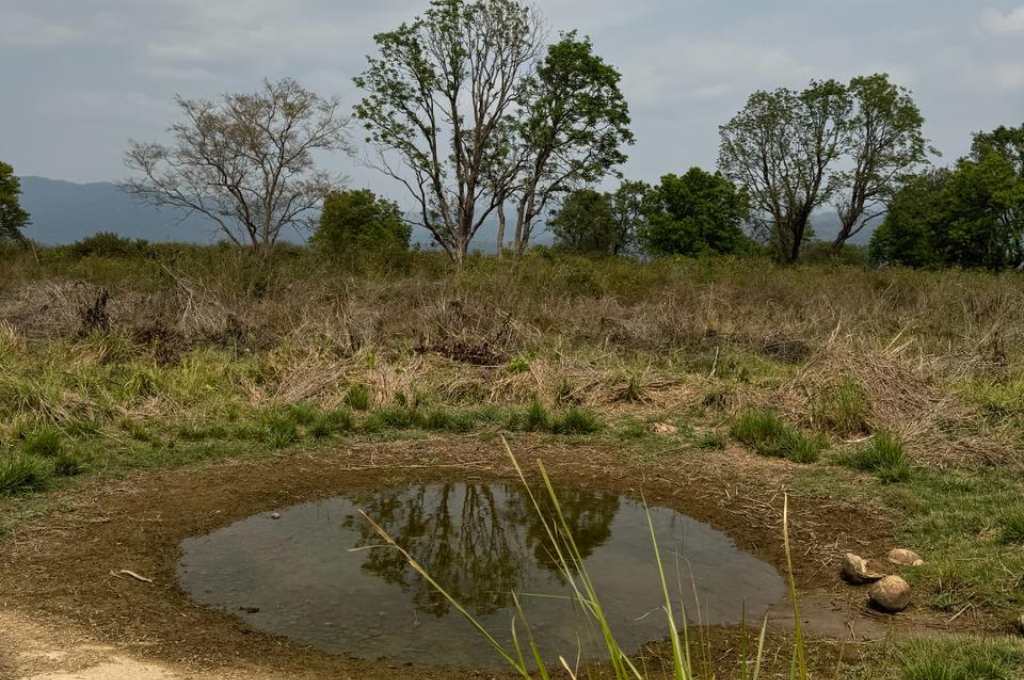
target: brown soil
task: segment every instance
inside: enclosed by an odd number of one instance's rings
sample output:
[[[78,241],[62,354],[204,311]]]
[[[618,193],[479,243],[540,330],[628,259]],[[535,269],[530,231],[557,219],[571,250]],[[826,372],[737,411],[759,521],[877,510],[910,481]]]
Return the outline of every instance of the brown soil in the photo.
[[[332,656],[289,641],[247,629],[239,619],[193,605],[177,587],[175,574],[180,542],[250,515],[337,493],[356,486],[459,476],[463,478],[511,477],[513,471],[499,442],[471,436],[355,445],[328,453],[292,453],[261,461],[235,461],[185,469],[134,474],[123,480],[93,480],[54,495],[45,516],[23,522],[0,546],[0,615],[0,676],[31,677],[41,672],[73,672],[79,664],[31,657],[41,635],[56,650],[66,647],[52,631],[76,635],[106,648],[97,664],[145,659],[156,664],[152,678],[207,677],[394,678],[494,677],[493,671],[466,672],[434,667],[418,668]],[[652,504],[667,505],[729,533],[741,547],[783,568],[781,510],[791,464],[757,458],[738,451],[709,454],[686,453],[641,463],[610,448],[585,445],[553,445],[550,439],[521,437],[512,444],[524,465],[540,458],[556,482],[645,495]],[[836,638],[851,630],[858,639],[877,637],[887,628],[862,610],[863,594],[836,583],[837,558],[848,550],[867,555],[882,555],[891,547],[889,523],[837,498],[796,498],[790,499],[790,524],[798,586],[809,598],[802,615],[823,635]],[[148,583],[115,573],[125,569],[153,580]],[[33,636],[23,632],[35,624],[50,633]],[[775,614],[783,631],[788,613],[781,607]],[[921,623],[912,615],[896,620]]]

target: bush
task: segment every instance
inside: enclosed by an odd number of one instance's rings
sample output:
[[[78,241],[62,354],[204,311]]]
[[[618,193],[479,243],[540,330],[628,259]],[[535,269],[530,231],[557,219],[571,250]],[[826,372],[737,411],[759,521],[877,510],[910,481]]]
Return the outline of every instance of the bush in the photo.
[[[910,465],[900,441],[895,435],[887,432],[878,432],[866,445],[856,452],[839,459],[842,464],[855,469],[875,473],[883,482],[892,483],[907,481],[911,473]]]
[[[775,414],[769,411],[751,410],[741,415],[732,426],[731,433],[733,437],[762,455],[770,457],[785,458],[797,463],[807,464],[817,461],[825,444],[820,438],[807,436],[785,423]]]
[[[100,232],[83,239],[71,245],[69,249],[72,255],[77,258],[92,257],[122,258],[148,255],[151,251],[150,245],[147,241],[140,239],[130,239],[111,232]]]
[[[11,494],[23,491],[39,491],[46,488],[53,473],[53,466],[48,460],[38,456],[21,452],[0,453],[0,494]]]
[[[405,221],[397,204],[378,197],[369,190],[344,190],[329,194],[325,200],[318,228],[310,241],[317,251],[334,261],[342,261],[350,266],[370,256],[388,258],[407,252],[412,230]]]

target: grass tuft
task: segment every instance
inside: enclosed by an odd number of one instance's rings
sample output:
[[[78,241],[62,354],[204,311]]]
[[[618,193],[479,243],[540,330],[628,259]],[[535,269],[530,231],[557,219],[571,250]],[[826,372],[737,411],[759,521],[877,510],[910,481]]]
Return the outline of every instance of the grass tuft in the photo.
[[[813,406],[815,418],[822,426],[839,435],[851,435],[871,432],[868,420],[870,413],[870,405],[867,393],[861,385],[851,378],[845,378],[836,385],[831,386],[820,396]]]
[[[909,481],[911,474],[910,463],[904,451],[903,445],[896,436],[888,432],[879,432],[864,446],[856,452],[840,458],[840,463],[848,467],[858,470],[875,473],[884,483],[896,483]]]
[[[1011,510],[1004,514],[1000,521],[1001,528],[1000,541],[1006,545],[1024,545],[1024,508],[1020,507]]]
[[[591,434],[600,430],[602,425],[598,417],[591,412],[577,407],[573,407],[551,421],[549,430],[554,434],[573,435]]]
[[[982,641],[966,639],[920,639],[901,645],[902,680],[1015,680],[1024,666],[1024,646],[1009,640],[994,640]]]
[[[12,494],[25,491],[39,491],[45,489],[48,485],[53,473],[53,466],[51,462],[39,456],[22,452],[0,454],[0,494]]]
[[[28,434],[22,447],[24,452],[29,455],[45,458],[57,458],[63,451],[63,442],[60,432],[53,428],[46,427],[36,430]]]
[[[371,398],[370,391],[366,385],[358,384],[351,385],[346,393],[344,400],[348,406],[357,411],[369,411]]]
[[[819,459],[821,450],[825,447],[825,443],[821,438],[807,436],[783,421],[773,412],[761,410],[750,410],[740,415],[732,426],[731,433],[734,438],[762,455],[770,457],[785,458],[797,463],[806,464],[815,462]]]

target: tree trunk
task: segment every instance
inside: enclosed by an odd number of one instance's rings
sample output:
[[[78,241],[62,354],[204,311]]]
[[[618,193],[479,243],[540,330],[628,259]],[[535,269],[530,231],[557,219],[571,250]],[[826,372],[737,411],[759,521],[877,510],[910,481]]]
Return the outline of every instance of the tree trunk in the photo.
[[[503,254],[504,244],[504,237],[506,226],[506,217],[504,207],[504,202],[500,202],[497,208],[498,227],[497,236],[496,257],[501,258]]]

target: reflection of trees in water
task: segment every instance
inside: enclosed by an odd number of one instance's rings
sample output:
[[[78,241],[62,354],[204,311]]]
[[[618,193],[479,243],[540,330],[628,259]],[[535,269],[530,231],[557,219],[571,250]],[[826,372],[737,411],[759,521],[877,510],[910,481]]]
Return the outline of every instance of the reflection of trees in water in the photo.
[[[377,522],[403,547],[411,553],[452,596],[480,616],[509,605],[511,591],[520,591],[531,562],[561,578],[549,549],[547,536],[524,489],[514,484],[453,483],[425,485],[353,495],[350,500]],[[559,490],[559,502],[581,553],[586,557],[610,537],[611,524],[619,508],[618,496],[577,489]],[[377,549],[367,552],[363,568],[388,582],[412,590],[416,609],[441,617],[448,613],[449,603],[406,564],[404,558],[395,550]],[[343,523],[361,532],[357,546],[378,545],[380,539],[360,516],[350,514]]]

